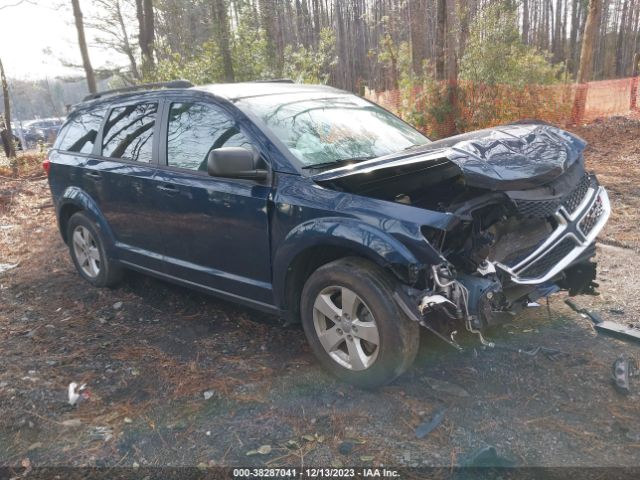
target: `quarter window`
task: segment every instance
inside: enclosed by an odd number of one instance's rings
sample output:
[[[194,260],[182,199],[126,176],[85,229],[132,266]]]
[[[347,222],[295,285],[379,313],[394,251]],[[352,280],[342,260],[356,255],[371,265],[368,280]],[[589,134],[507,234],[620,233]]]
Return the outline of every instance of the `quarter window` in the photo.
[[[65,151],[83,153],[91,153],[101,124],[105,113],[105,109],[101,109],[81,114],[76,116],[69,121],[65,127],[64,131],[61,135],[61,140],[58,149]]]
[[[170,166],[195,170],[206,171],[208,154],[211,150],[223,147],[238,147],[251,148],[250,142],[238,128],[235,123],[225,112],[211,105],[203,103],[173,103],[170,109],[167,142],[167,164]]]
[[[153,134],[157,111],[157,103],[146,103],[114,108],[111,113],[105,127],[103,137],[103,156],[131,160],[146,163],[152,162],[152,152]]]

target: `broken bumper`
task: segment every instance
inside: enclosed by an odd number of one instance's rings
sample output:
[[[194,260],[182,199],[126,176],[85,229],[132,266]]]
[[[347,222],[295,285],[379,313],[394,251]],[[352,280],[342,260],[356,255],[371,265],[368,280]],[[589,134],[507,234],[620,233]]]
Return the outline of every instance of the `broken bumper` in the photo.
[[[512,265],[497,263],[496,266],[508,274],[513,282],[517,284],[533,285],[543,283],[552,279],[568,267],[590,247],[606,223],[611,213],[610,203],[606,190],[598,184],[596,178],[592,175],[589,187],[578,207],[571,213],[562,205],[554,214],[557,225],[553,232],[546,240],[523,259]]]

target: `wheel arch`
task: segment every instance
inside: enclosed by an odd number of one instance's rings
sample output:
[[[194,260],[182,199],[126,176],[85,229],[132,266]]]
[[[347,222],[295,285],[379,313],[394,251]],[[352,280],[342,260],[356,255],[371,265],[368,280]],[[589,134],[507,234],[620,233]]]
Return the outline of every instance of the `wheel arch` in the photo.
[[[70,218],[76,213],[81,211],[86,213],[96,224],[101,234],[103,234],[105,241],[105,249],[111,252],[114,248],[115,244],[115,240],[111,229],[96,202],[92,199],[88,193],[77,187],[69,187],[64,192],[59,203],[58,210],[58,225],[63,239],[67,244],[67,226]]]
[[[340,218],[329,218],[304,223],[288,234],[285,240],[274,256],[274,296],[281,311],[285,314],[287,321],[293,323],[299,321],[300,296],[305,283],[311,274],[320,267],[337,259],[351,256],[367,259],[389,272],[400,282],[413,285],[419,279],[419,272],[425,268],[403,244],[391,236],[370,226],[350,219]]]

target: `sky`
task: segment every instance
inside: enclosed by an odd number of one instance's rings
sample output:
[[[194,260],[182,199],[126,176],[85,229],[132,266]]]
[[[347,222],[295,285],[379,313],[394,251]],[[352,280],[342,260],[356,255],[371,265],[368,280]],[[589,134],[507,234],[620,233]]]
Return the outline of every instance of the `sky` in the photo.
[[[0,0],[0,54],[7,76],[11,78],[28,80],[64,76],[83,75],[83,70],[64,67],[59,59],[81,66],[81,60],[70,0],[15,0]],[[123,60],[119,58],[114,59],[113,52],[109,53],[95,45],[95,32],[87,31],[91,61],[94,68],[104,66],[107,62],[122,64]],[[91,0],[81,0],[81,7],[86,18],[91,6]],[[52,52],[48,54],[44,50]]]

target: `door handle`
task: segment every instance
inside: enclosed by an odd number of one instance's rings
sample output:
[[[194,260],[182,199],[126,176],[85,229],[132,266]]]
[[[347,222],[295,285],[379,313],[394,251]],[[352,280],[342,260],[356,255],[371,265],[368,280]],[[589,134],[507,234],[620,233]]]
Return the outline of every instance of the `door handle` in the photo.
[[[101,180],[101,175],[99,172],[89,171],[84,174],[94,180]]]
[[[168,185],[160,185],[155,188],[168,195],[174,195],[180,192],[179,191],[176,187],[175,187]]]

